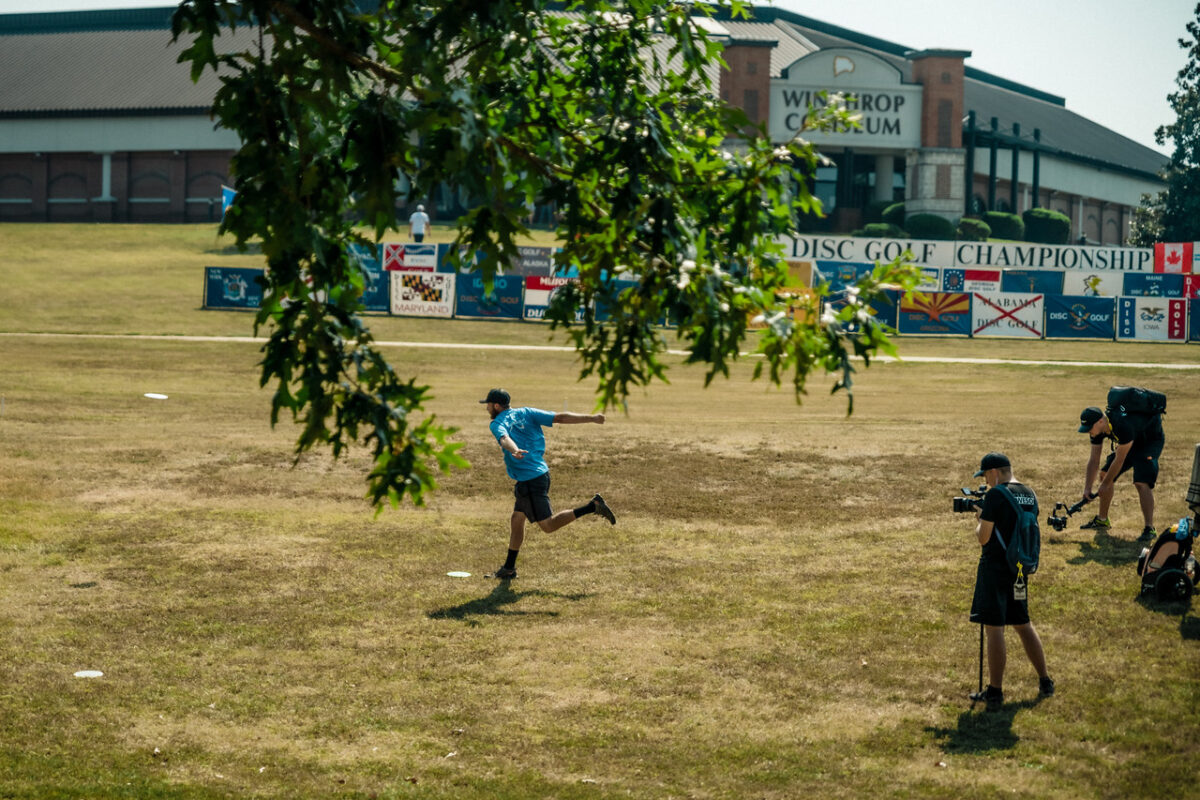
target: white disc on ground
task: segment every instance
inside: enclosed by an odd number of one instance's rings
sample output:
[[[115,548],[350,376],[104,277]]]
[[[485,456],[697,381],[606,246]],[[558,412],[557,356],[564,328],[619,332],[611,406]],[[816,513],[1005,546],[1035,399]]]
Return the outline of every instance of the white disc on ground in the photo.
[[[74,673],[74,677],[81,678],[97,678],[103,676],[103,672],[96,670],[82,670]]]
[[[447,573],[448,577],[463,578],[470,577],[471,573],[463,571],[452,571]]]
[[[162,400],[168,399],[168,395],[164,394],[152,392],[148,392],[144,394],[144,397],[151,399]]]

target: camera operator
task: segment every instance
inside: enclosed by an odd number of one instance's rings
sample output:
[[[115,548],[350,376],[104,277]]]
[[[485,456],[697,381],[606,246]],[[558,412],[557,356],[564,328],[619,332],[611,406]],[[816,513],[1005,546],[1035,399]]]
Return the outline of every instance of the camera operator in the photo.
[[[1158,476],[1158,463],[1165,441],[1160,415],[1106,412],[1097,407],[1088,407],[1081,412],[1078,432],[1089,434],[1091,446],[1085,473],[1084,501],[1098,496],[1100,501],[1098,512],[1092,520],[1082,525],[1082,529],[1107,530],[1112,526],[1108,516],[1114,493],[1114,481],[1131,468],[1144,522],[1141,540],[1153,540],[1157,535],[1153,520],[1155,505],[1153,490]],[[1112,450],[1101,467],[1100,459],[1105,439],[1111,440]],[[1093,494],[1092,487],[1098,475],[1099,484]]]
[[[979,507],[976,534],[982,548],[969,620],[983,625],[986,633],[989,683],[985,691],[971,693],[970,700],[986,702],[986,711],[999,711],[1003,703],[1003,677],[1006,665],[1005,626],[1012,626],[1017,633],[1028,657],[1039,677],[1039,694],[1044,697],[1054,694],[1055,685],[1047,671],[1042,643],[1029,618],[1025,579],[1013,576],[1006,554],[1006,543],[1011,542],[1018,523],[1018,516],[1013,506],[996,486],[1003,483],[1020,505],[1038,513],[1037,498],[1033,491],[1014,479],[1010,460],[1002,453],[992,452],[983,457],[975,477],[984,477],[988,488]]]

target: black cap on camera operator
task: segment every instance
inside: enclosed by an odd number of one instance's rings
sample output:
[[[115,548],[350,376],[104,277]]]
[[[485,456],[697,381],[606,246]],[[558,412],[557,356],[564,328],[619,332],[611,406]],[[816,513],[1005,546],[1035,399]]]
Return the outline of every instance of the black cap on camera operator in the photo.
[[[1003,703],[1003,677],[1006,665],[1005,626],[1012,626],[1017,633],[1028,657],[1039,676],[1039,695],[1048,696],[1054,694],[1054,682],[1048,675],[1042,643],[1029,617],[1024,577],[1013,576],[1005,549],[1018,525],[1017,511],[997,485],[1002,483],[1021,507],[1038,514],[1037,498],[1033,491],[1014,479],[1010,460],[1002,453],[992,452],[983,457],[975,477],[984,477],[989,488],[979,507],[976,534],[982,548],[969,620],[983,625],[986,631],[989,684],[985,691],[970,694],[972,700],[985,701],[987,710],[998,711]]]

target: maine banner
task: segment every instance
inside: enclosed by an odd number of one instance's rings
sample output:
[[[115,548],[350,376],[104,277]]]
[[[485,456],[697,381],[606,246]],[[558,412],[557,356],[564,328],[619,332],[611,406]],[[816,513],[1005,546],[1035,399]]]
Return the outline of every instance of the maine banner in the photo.
[[[1187,341],[1186,318],[1186,299],[1136,297],[1120,297],[1118,301],[1118,316],[1117,339],[1122,340],[1159,341]]]
[[[524,276],[494,276],[491,292],[486,290],[483,277],[477,273],[458,274],[455,317],[466,318],[510,319],[518,320],[522,319],[522,302],[524,286]]]
[[[902,334],[951,335],[969,335],[971,331],[971,293],[914,292],[910,297],[901,298],[896,328]]]
[[[205,267],[205,277],[202,307],[213,309],[252,310],[258,308],[261,303],[263,289],[260,280],[264,274],[263,269],[251,268]]]
[[[1100,339],[1111,340],[1115,338],[1115,299],[1103,297],[1074,297],[1048,294],[1045,298],[1045,335],[1047,339],[1059,338],[1082,339]]]
[[[1043,338],[1044,295],[1039,294],[994,292],[990,293],[976,292],[972,302],[972,335],[978,337],[994,336],[1032,338]]]
[[[1131,273],[1124,275],[1122,296],[1162,297],[1184,297],[1184,274],[1139,274]]]
[[[391,292],[391,313],[396,315],[426,317],[449,318],[453,316],[454,310],[456,275],[443,273],[433,273],[423,270],[402,270],[392,273]]]

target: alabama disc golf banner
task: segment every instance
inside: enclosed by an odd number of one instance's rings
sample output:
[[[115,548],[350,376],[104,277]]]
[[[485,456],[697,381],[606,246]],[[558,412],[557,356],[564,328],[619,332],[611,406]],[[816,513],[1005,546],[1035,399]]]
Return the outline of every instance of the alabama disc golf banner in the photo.
[[[1064,272],[1051,270],[1004,270],[1001,277],[1000,291],[1007,292],[1015,292],[1038,293],[1049,296],[1063,294],[1064,280]]]
[[[547,309],[556,290],[563,285],[577,281],[577,279],[561,277],[551,277],[530,275],[525,277],[525,285],[523,314],[522,318],[528,321],[544,321]],[[581,322],[583,318],[583,309],[577,309],[575,316],[575,322]]]
[[[1135,297],[1120,297],[1118,301],[1118,319],[1117,338],[1121,340],[1160,341],[1187,341],[1186,321],[1187,313],[1186,300],[1167,298]]]
[[[483,277],[475,273],[458,275],[455,316],[465,318],[509,319],[518,320],[522,319],[522,303],[524,280],[523,276],[494,276],[491,291],[487,291]]]
[[[1074,297],[1048,294],[1045,298],[1045,339],[1097,339],[1112,340],[1115,336],[1115,299],[1103,297]]]
[[[263,289],[260,281],[265,273],[262,269],[250,268],[210,267],[205,268],[203,308],[214,309],[250,310],[259,308],[262,299]]]
[[[994,292],[990,293],[975,293],[972,302],[972,335],[979,337],[994,336],[1032,338],[1043,338],[1044,295],[1039,294]]]
[[[969,335],[971,331],[971,293],[914,292],[910,297],[901,298],[896,328],[902,334],[945,335]]]
[[[456,276],[452,274],[427,272],[423,270],[402,270],[391,273],[391,313],[395,315],[408,316],[448,318],[453,317],[454,309]]]

